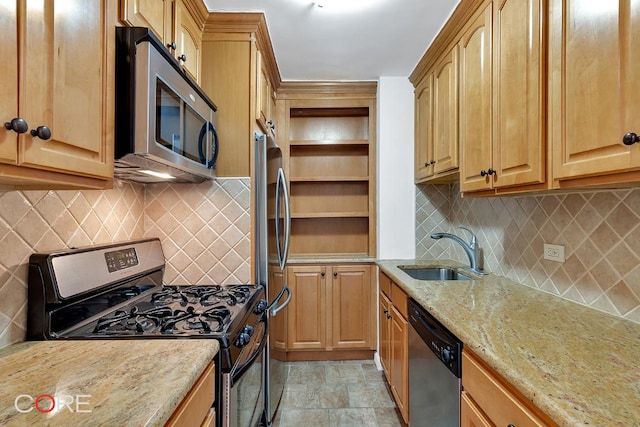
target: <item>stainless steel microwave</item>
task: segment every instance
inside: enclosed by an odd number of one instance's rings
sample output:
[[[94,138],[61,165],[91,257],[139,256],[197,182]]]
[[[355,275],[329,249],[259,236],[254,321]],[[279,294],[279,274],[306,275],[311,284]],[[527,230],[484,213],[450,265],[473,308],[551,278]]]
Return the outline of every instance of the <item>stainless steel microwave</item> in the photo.
[[[117,27],[116,31],[115,134],[115,178],[147,183],[162,182],[201,182],[214,178],[219,145],[217,129],[216,106],[198,85],[186,73],[176,59],[172,57],[157,37],[148,28],[136,27]]]

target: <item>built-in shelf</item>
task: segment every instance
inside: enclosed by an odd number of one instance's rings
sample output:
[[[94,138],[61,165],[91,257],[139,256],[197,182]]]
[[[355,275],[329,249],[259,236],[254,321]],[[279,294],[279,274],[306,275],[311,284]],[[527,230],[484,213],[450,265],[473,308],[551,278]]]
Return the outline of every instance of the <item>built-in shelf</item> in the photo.
[[[319,176],[299,177],[291,177],[290,180],[292,182],[346,182],[365,182],[369,180],[369,178],[365,176]]]
[[[327,145],[331,146],[342,145],[363,145],[368,146],[370,142],[366,139],[345,139],[341,140],[331,139],[325,139],[323,140],[292,140],[289,142],[290,146],[306,146]]]

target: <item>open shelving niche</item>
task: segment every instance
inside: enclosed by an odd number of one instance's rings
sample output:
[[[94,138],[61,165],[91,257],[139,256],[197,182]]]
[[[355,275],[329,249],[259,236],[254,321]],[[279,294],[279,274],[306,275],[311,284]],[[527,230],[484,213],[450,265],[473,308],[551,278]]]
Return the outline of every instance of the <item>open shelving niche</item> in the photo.
[[[372,237],[372,199],[372,184],[375,180],[371,163],[375,158],[371,150],[370,131],[370,107],[355,107],[335,108],[289,108],[289,173],[292,219],[291,255],[304,257],[325,256],[372,256],[375,251],[375,241]]]

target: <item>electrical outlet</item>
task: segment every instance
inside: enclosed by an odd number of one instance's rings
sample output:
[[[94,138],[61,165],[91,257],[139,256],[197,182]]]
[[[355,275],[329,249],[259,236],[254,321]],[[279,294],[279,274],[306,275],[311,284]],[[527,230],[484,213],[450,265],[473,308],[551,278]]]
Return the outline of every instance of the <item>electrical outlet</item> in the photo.
[[[553,261],[558,262],[565,262],[565,247],[561,245],[544,244],[544,259]]]

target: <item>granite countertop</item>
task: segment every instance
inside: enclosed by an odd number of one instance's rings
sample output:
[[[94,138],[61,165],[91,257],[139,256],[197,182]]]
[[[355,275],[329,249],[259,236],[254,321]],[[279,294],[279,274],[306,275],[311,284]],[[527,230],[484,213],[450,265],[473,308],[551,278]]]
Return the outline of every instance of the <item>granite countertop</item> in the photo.
[[[640,325],[514,282],[503,277],[488,275],[470,281],[444,282],[415,280],[399,269],[399,265],[461,266],[453,261],[403,260],[378,260],[378,265],[389,277],[462,340],[465,346],[470,348],[561,426],[640,426]]]
[[[166,422],[219,350],[218,340],[206,340],[150,339],[146,340],[69,340],[26,342],[15,344],[0,350],[0,376],[3,380],[0,413],[0,426],[82,426],[93,425],[116,426],[161,426]],[[42,395],[56,396],[59,402],[50,412],[38,411],[33,400]],[[38,407],[46,411],[51,407],[51,397],[44,396],[38,399]],[[15,405],[20,409],[29,413],[20,413]]]

